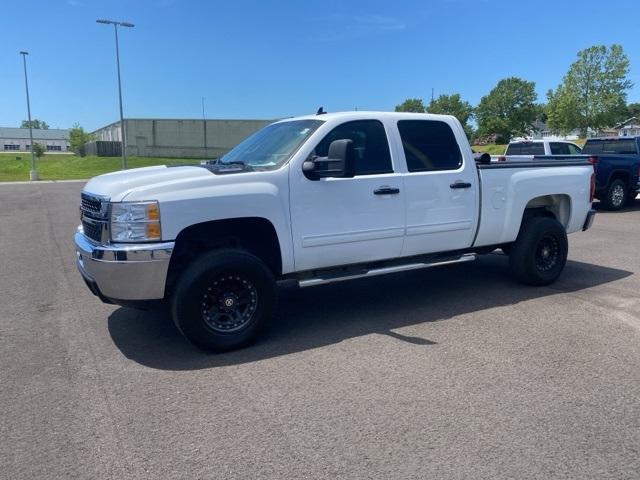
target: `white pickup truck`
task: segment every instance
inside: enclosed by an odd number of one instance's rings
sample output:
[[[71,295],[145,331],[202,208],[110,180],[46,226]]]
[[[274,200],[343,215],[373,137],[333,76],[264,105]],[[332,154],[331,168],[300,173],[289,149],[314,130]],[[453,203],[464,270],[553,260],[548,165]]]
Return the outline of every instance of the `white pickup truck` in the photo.
[[[535,156],[552,155],[579,155],[582,149],[574,143],[565,140],[545,139],[539,139],[535,140],[525,140],[513,141],[508,144],[503,155],[491,155],[492,161],[525,161],[532,160]]]
[[[291,118],[268,125],[237,146],[213,165],[173,167],[157,166],[102,175],[88,181],[81,194],[81,224],[76,233],[77,265],[90,290],[105,302],[129,306],[145,306],[151,301],[167,301],[178,329],[196,345],[216,352],[236,348],[253,340],[272,314],[279,280],[295,281],[301,287],[466,261],[499,248],[509,255],[510,269],[518,280],[534,285],[548,285],[558,277],[567,261],[567,233],[589,229],[594,213],[591,207],[594,190],[593,167],[584,160],[492,164],[486,154],[475,160],[461,125],[454,117],[424,114],[373,112],[348,112]]]

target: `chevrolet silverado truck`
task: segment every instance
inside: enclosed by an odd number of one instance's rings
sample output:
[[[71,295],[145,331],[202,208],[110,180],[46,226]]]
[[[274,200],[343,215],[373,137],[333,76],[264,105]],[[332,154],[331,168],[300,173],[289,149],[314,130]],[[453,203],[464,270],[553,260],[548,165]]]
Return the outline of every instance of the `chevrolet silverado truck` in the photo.
[[[474,260],[476,255],[500,249],[508,255],[510,269],[515,278],[530,285],[546,285],[555,281],[565,266],[568,251],[567,234],[590,228],[594,215],[591,205],[594,192],[593,166],[585,160],[491,163],[489,155],[474,156],[461,125],[453,116],[379,112],[345,112],[291,118],[273,123],[252,135],[213,164],[171,167],[157,166],[104,174],[87,182],[81,194],[81,223],[75,235],[78,268],[89,289],[104,302],[141,308],[154,301],[167,304],[177,328],[194,344],[207,350],[222,351],[237,348],[254,340],[273,313],[279,280],[293,282],[302,287]]]

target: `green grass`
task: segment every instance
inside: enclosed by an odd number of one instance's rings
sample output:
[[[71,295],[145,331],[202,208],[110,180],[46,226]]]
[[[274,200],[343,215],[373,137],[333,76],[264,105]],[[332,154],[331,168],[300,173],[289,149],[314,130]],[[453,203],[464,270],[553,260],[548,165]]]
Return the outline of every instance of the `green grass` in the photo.
[[[499,144],[489,144],[487,145],[475,145],[472,147],[474,151],[478,152],[487,153],[491,155],[500,155],[504,154],[507,145]]]
[[[83,158],[75,155],[57,154],[53,155],[45,155],[37,161],[37,169],[41,180],[53,180],[86,179],[105,173],[120,170],[121,166],[121,157],[104,157],[88,156]],[[10,154],[0,153],[0,181],[24,181],[29,180],[29,173],[31,166],[31,158],[29,153],[21,153],[15,152]],[[196,159],[157,158],[141,157],[128,157],[128,168],[133,168],[157,165],[193,164],[200,162]]]

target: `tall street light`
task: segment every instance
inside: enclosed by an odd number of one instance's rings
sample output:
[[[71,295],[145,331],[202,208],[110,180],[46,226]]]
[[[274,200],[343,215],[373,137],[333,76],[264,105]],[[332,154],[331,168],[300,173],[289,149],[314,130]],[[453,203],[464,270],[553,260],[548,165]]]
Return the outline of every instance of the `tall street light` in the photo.
[[[127,169],[126,144],[126,130],[124,122],[122,100],[121,78],[120,69],[119,53],[118,32],[118,26],[127,27],[134,27],[134,24],[126,22],[121,22],[103,19],[99,19],[95,22],[102,24],[109,24],[114,25],[116,51],[117,73],[118,81],[119,103],[121,138],[122,170]]]
[[[34,181],[38,180],[38,174],[36,168],[36,163],[34,151],[33,132],[32,119],[31,121],[30,103],[26,63],[26,57],[29,53],[26,51],[21,51],[19,52],[23,57],[24,75],[25,79],[26,97],[27,103],[28,117],[30,140],[30,145],[31,157],[32,163],[30,173],[30,180]]]

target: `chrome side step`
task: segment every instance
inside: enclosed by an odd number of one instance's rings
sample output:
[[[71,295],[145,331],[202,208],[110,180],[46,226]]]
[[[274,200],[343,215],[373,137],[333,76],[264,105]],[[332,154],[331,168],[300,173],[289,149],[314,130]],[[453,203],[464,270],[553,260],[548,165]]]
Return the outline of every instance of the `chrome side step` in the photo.
[[[469,253],[454,259],[448,260],[437,261],[429,263],[424,262],[407,264],[373,269],[365,272],[351,275],[339,276],[327,278],[313,278],[298,281],[298,287],[303,288],[343,281],[376,276],[380,275],[440,266],[452,264],[468,262],[477,259],[475,254]]]

